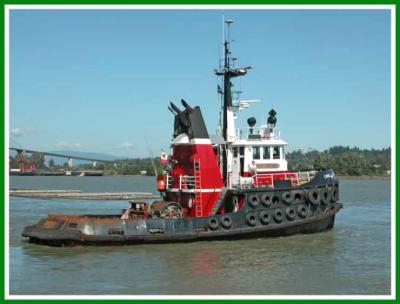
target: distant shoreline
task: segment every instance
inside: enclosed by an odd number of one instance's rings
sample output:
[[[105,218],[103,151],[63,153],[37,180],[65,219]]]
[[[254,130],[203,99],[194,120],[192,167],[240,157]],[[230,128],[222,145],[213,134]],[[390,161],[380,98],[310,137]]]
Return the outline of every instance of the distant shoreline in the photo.
[[[367,180],[390,180],[391,176],[373,176],[363,175],[359,176],[347,175],[334,175],[339,179],[350,179]]]
[[[371,175],[372,176],[366,175],[362,175],[358,176],[352,175],[339,175],[335,174],[335,176],[339,179],[350,179],[369,180],[390,180],[391,176],[387,176]],[[150,177],[154,177],[156,176],[138,175],[106,175],[109,176],[135,176]]]
[[[334,175],[339,179],[344,179],[363,180],[390,180],[391,178],[391,176],[380,176],[376,175],[372,176],[364,175],[359,176],[347,175],[336,175],[338,174]],[[121,176],[119,177],[126,176],[126,177],[130,176],[147,177],[151,177],[155,178],[155,176],[141,175],[131,175],[127,174],[125,175],[109,174],[105,174],[102,176]],[[41,175],[36,175],[39,176]]]

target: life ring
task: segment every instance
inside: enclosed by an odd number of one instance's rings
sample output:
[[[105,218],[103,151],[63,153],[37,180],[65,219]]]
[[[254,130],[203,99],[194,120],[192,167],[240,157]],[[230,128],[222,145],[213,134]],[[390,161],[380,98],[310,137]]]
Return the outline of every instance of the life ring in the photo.
[[[228,215],[223,215],[225,216],[222,216],[220,220],[221,224],[222,227],[226,229],[227,229],[231,228],[232,224],[232,220],[231,219]]]
[[[259,218],[260,222],[264,225],[268,225],[270,221],[270,217],[269,213],[265,210],[260,213]]]
[[[321,201],[324,205],[328,205],[332,198],[332,193],[330,189],[331,188],[325,188],[321,190]]]
[[[273,219],[274,217],[275,222],[279,223],[282,222],[283,218],[283,215],[281,210],[279,209],[277,209],[274,214]]]
[[[339,195],[337,187],[335,187],[337,186],[333,187],[332,191],[331,200],[332,202],[336,202],[339,198]]]
[[[263,206],[268,208],[269,207],[272,205],[272,196],[270,194],[266,193],[261,196],[261,202]]]
[[[251,214],[247,214],[246,219],[247,224],[250,226],[255,226],[257,221],[256,218],[256,216],[255,215],[250,213]]]
[[[253,194],[249,196],[248,201],[249,205],[254,208],[256,208],[259,204],[259,197],[255,194]]]
[[[311,204],[315,206],[318,206],[320,202],[321,196],[319,190],[316,188],[312,189],[310,189],[308,193],[308,198]]]
[[[297,207],[297,211],[298,215],[302,218],[305,218],[307,215],[307,208],[303,205],[301,205]]]
[[[295,216],[295,212],[293,208],[289,207],[287,208],[286,209],[286,217],[291,221],[293,221],[294,220],[296,215]]]
[[[214,217],[212,219],[211,217],[208,221],[208,227],[212,230],[216,230],[218,228],[219,222],[218,224],[218,219]]]
[[[291,205],[293,201],[294,197],[292,192],[288,191],[282,194],[282,199],[287,205]]]

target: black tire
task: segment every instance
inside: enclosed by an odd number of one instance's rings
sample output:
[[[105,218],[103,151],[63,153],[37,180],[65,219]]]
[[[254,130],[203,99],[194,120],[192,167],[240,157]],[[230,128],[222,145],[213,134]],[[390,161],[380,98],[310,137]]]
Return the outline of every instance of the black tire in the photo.
[[[294,201],[295,203],[299,203],[304,202],[305,198],[304,193],[303,191],[295,191],[293,192],[294,196]]]
[[[320,204],[321,195],[320,194],[319,190],[316,188],[312,189],[310,189],[308,193],[308,199],[312,205],[317,206]]]
[[[321,200],[322,204],[327,205],[329,204],[332,198],[332,192],[330,188],[325,188],[321,190]]]
[[[302,218],[305,218],[307,215],[307,208],[303,205],[301,205],[297,207],[297,211],[298,215]]]
[[[221,224],[222,227],[226,229],[230,229],[232,225],[232,221],[230,217],[226,215],[225,215],[223,216],[222,216],[220,220]]]
[[[294,209],[290,207],[286,208],[286,217],[287,217],[289,221],[293,221],[295,219],[296,215]]]
[[[261,202],[263,206],[267,208],[271,206],[272,204],[272,195],[271,195],[267,193],[261,196]]]
[[[279,205],[280,201],[279,196],[273,196],[272,199],[272,204],[275,206]]]
[[[294,197],[292,192],[288,191],[282,194],[282,200],[286,203],[284,204],[291,205],[293,203]]]
[[[254,214],[250,213],[251,214],[247,214],[246,219],[246,221],[248,225],[253,227],[254,226],[255,226],[257,222],[256,217]]]
[[[276,210],[275,211],[273,217],[276,223],[281,223],[283,219],[283,214],[281,210],[282,209],[278,209]]]
[[[338,201],[339,197],[338,189],[337,187],[333,187],[332,190],[331,201],[334,202]]]
[[[270,217],[269,213],[265,210],[260,213],[259,218],[260,222],[264,225],[268,225],[270,221]]]
[[[211,218],[208,221],[208,227],[212,230],[216,230],[218,228],[219,224],[218,219],[215,217]]]
[[[252,208],[256,208],[259,204],[259,199],[258,195],[254,194],[250,195],[248,199],[248,203]]]

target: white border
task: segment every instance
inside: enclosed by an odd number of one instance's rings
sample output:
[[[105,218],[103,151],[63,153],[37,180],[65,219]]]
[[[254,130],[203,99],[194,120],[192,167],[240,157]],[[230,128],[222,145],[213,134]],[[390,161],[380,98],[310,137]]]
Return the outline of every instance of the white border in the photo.
[[[148,10],[157,10],[161,9],[166,10],[196,10],[200,9],[205,10],[215,10],[224,9],[231,10],[235,9],[246,10],[254,10],[261,9],[265,10],[280,9],[284,10],[293,9],[307,10],[320,9],[391,9],[389,10],[395,9],[395,5],[6,5],[6,10],[13,9],[90,9],[98,9],[121,10],[128,9],[135,10],[139,10],[143,9]]]
[[[396,276],[395,277],[396,255],[395,241],[396,233],[395,229],[396,225],[395,187],[396,165],[395,126],[396,93],[395,80],[396,75],[395,70],[395,25],[396,5],[5,5],[4,25],[5,35],[5,128],[5,145],[9,148],[9,34],[9,16],[10,10],[27,9],[35,10],[42,9],[83,9],[88,10],[93,9],[124,10],[128,9],[143,10],[157,10],[161,9],[168,10],[216,10],[220,9],[229,10],[237,9],[244,10],[269,10],[280,9],[284,10],[291,9],[303,10],[324,9],[376,9],[378,10],[387,9],[391,11],[391,153],[391,237],[391,295],[383,296],[347,295],[304,295],[298,296],[284,295],[235,295],[207,296],[200,295],[186,296],[177,295],[169,296],[131,296],[127,295],[113,296],[100,295],[98,296],[77,296],[65,295],[61,296],[33,295],[9,295],[9,194],[7,190],[9,189],[8,161],[9,157],[9,150],[5,148],[5,194],[4,215],[5,217],[4,226],[5,236],[4,256],[5,282],[5,299],[68,299],[72,300],[77,299],[147,299],[254,299],[313,299],[329,300],[336,299],[346,299],[355,300],[366,299],[375,300],[379,299],[388,300],[392,300],[396,298],[395,292]]]
[[[9,295],[9,190],[9,148],[9,103],[9,36],[9,11],[7,7],[5,7],[4,16],[4,40],[5,38],[4,45],[4,57],[5,55],[4,62],[4,88],[5,100],[4,104],[5,136],[5,151],[4,170],[5,168],[4,177],[5,181],[4,198],[4,234],[4,254],[5,284],[4,289],[6,299]]]

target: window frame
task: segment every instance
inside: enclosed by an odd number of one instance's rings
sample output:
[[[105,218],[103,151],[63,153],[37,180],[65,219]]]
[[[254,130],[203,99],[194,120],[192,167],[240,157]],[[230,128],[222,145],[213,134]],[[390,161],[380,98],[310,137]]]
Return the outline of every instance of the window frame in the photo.
[[[276,160],[281,159],[281,151],[280,146],[273,146],[272,157],[272,159]],[[276,156],[275,151],[277,151],[277,155]]]
[[[255,160],[260,160],[261,158],[261,151],[260,146],[252,146],[252,159]],[[258,157],[255,157],[255,151],[258,151]]]

